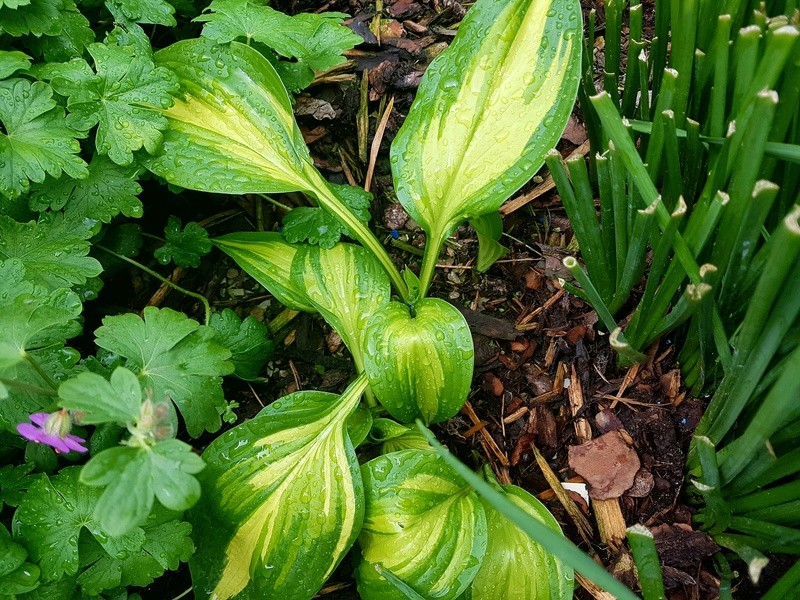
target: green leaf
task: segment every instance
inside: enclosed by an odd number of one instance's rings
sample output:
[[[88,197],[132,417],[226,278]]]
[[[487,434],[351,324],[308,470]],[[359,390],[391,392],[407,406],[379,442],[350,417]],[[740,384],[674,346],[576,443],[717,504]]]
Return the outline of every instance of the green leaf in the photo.
[[[51,35],[57,35],[62,30],[59,21],[59,8],[62,0],[31,0],[27,2],[23,2],[14,7],[4,0],[3,4],[0,8],[0,33],[5,33],[14,37],[30,34],[34,36]]]
[[[362,42],[362,38],[340,24],[347,15],[329,12],[318,14],[303,13],[290,16],[263,5],[246,0],[213,0],[204,13],[193,20],[205,23],[202,35],[224,44],[244,37],[248,44],[251,40],[262,43],[283,57],[296,59],[313,70],[323,72],[346,61],[343,52]]]
[[[4,50],[0,52],[0,79],[5,79],[9,77],[17,71],[26,71],[30,67],[31,59],[28,55],[20,51],[8,51]]]
[[[394,301],[380,309],[367,323],[364,335],[364,367],[370,379],[370,385],[377,398],[392,416],[407,423],[421,417],[427,423],[439,422],[454,416],[464,403],[471,387],[474,356],[471,332],[462,314],[447,302],[434,298],[424,298],[411,307]]]
[[[565,565],[494,508],[485,498],[481,499],[487,517],[488,533],[488,547],[480,568],[464,600],[491,600],[498,598],[521,600],[568,600],[573,598],[574,582],[572,568]],[[495,481],[490,481],[509,501],[556,532],[562,533],[558,523],[541,502],[521,488],[511,485],[498,485]]]
[[[139,410],[143,397],[139,380],[130,370],[118,366],[111,375],[110,382],[100,375],[86,372],[68,380],[59,386],[58,394],[61,399],[59,406],[82,413],[81,424],[119,423],[124,424],[134,423],[139,415]]]
[[[284,216],[282,233],[288,242],[295,243],[307,241],[310,245],[318,245],[323,248],[330,249],[339,241],[342,235],[352,235],[348,228],[327,211],[319,207],[300,207],[292,210]],[[370,220],[369,208],[372,198],[372,194],[354,186],[329,184],[331,189],[356,218],[366,223]]]
[[[29,49],[38,55],[43,55],[46,60],[52,62],[63,61],[82,56],[85,49],[88,45],[95,41],[95,35],[88,20],[78,9],[75,3],[71,0],[62,0],[58,9],[60,13],[58,20],[60,31],[55,34],[50,34],[37,38],[28,38],[26,42]]]
[[[5,525],[0,524],[0,592],[3,596],[13,598],[15,594],[22,594],[35,589],[38,585],[40,570],[38,566],[25,562],[27,551],[19,544],[13,541]]]
[[[246,272],[263,286],[281,303],[291,309],[307,312],[317,312],[311,304],[303,287],[295,285],[291,277],[291,266],[295,255],[299,247],[286,242],[281,234],[270,232],[239,232],[212,239],[212,243],[229,256]]]
[[[138,218],[143,214],[142,202],[136,197],[143,190],[136,180],[141,168],[136,166],[119,166],[105,156],[95,154],[88,168],[88,177],[79,180],[64,178],[35,186],[30,196],[29,205],[32,210],[43,211],[49,208],[56,210],[64,210],[71,220],[89,218],[108,223],[117,215]]]
[[[129,21],[136,23],[140,23],[169,26],[173,27],[177,24],[174,15],[175,9],[170,3],[165,0],[110,0],[109,6],[117,19],[118,22]],[[125,19],[119,19],[121,15]]]
[[[160,112],[169,107],[178,89],[177,79],[168,69],[154,66],[149,48],[142,49],[132,44],[125,44],[127,38],[118,41],[113,31],[107,42],[92,44],[87,48],[95,63],[96,75],[85,68],[80,69],[83,77],[75,80],[54,82],[61,93],[69,96],[67,105],[70,112],[67,120],[74,128],[85,131],[98,124],[95,142],[98,153],[107,155],[118,165],[132,165],[133,152],[143,148],[152,155],[161,149],[162,131],[168,127],[168,121]],[[74,64],[70,69],[78,69]]]
[[[308,246],[301,248],[293,260],[292,267],[292,280],[295,286],[305,290],[311,304],[339,334],[353,356],[358,370],[362,370],[366,325],[371,316],[388,305],[390,298],[390,285],[387,275],[369,251],[362,247],[351,244],[339,243],[330,249]]]
[[[499,243],[503,229],[502,219],[499,213],[492,212],[470,220],[470,223],[475,230],[478,236],[479,248],[476,269],[480,272],[485,272],[501,257],[509,252],[508,248]]]
[[[16,9],[21,6],[29,5],[31,0],[0,0],[0,8],[7,7],[11,9]]]
[[[402,425],[390,419],[384,418],[379,418],[374,421],[370,432],[369,437],[372,442],[381,444],[380,449],[381,454],[386,454],[402,450],[408,450],[412,449],[420,451],[433,452],[433,450],[425,438],[414,425]]]
[[[476,575],[487,547],[487,523],[483,508],[476,494],[435,453],[404,450],[375,458],[362,466],[366,498],[364,525],[359,538],[363,558],[356,571],[359,594],[366,600],[391,600],[404,598],[403,594],[378,574],[374,566],[379,565],[388,570],[419,594],[427,598],[455,599],[465,591]]]
[[[19,465],[6,465],[0,469],[0,511],[3,507],[3,504],[14,507],[18,506],[24,498],[28,485],[34,480],[30,475],[34,468],[33,463],[26,463]]]
[[[60,214],[52,214],[40,218],[40,222],[19,223],[8,217],[0,215],[0,260],[19,259],[24,266],[26,279],[38,286],[42,286],[50,290],[82,284],[88,279],[100,275],[101,267],[97,260],[88,256],[90,245],[87,240],[92,234],[91,223],[87,223],[82,219],[69,218]]]
[[[208,231],[194,222],[187,223],[185,227],[181,230],[181,219],[171,215],[164,230],[166,241],[165,245],[155,250],[154,255],[159,262],[165,265],[173,261],[179,267],[199,267],[201,257],[210,252],[212,245],[208,237]]]
[[[218,437],[203,454],[208,466],[201,476],[204,496],[190,514],[198,550],[190,563],[195,588],[218,599],[278,597],[288,600],[310,599],[320,588],[351,546],[360,528],[363,515],[363,491],[357,458],[347,432],[346,421],[367,385],[363,376],[349,386],[342,396],[321,392],[298,392],[278,400],[257,416]]]
[[[392,144],[391,161],[398,199],[429,236],[428,245],[438,249],[446,236],[459,223],[497,210],[503,201],[525,184],[542,164],[546,153],[559,139],[573,106],[580,79],[582,23],[579,0],[480,0],[469,10],[449,48],[432,62],[424,76],[407,119]]]
[[[169,510],[184,511],[194,505],[200,497],[200,484],[193,475],[204,469],[204,461],[193,452],[189,444],[171,438],[149,447],[119,446],[102,451],[91,459],[84,467],[80,477],[81,482],[89,486],[106,487],[97,503],[94,515],[104,530],[114,536],[127,534],[143,523],[152,510],[154,497]]]
[[[274,343],[271,339],[266,325],[251,315],[241,320],[232,309],[226,309],[220,313],[213,313],[208,325],[217,332],[219,342],[232,352],[231,360],[235,368],[234,373],[239,377],[246,380],[252,380],[257,378],[262,368],[274,351]]]
[[[63,111],[52,99],[53,89],[43,82],[31,82],[24,79],[8,79],[0,82],[0,118],[3,128],[0,132],[0,193],[11,198],[17,198],[28,190],[30,181],[42,182],[47,174],[58,178],[63,172],[74,178],[87,177],[87,165],[78,155],[80,147],[76,137],[82,137],[78,132],[66,126]]]
[[[42,296],[34,296],[26,293],[18,296],[10,303],[3,305],[0,311],[0,331],[3,331],[4,342],[14,348],[24,357],[25,353],[35,349],[52,346],[81,332],[81,328],[76,320],[82,311],[82,304],[75,293],[63,288]]]
[[[309,189],[308,176],[319,179],[299,129],[294,120],[289,97],[272,65],[254,49],[236,42],[224,47],[208,39],[199,38],[179,42],[155,54],[156,65],[168,68],[178,76],[181,94],[163,115],[169,120],[169,128],[164,135],[163,153],[156,157],[143,157],[142,162],[146,167],[173,184],[190,189],[227,194],[274,193]]]
[[[221,426],[220,414],[226,408],[221,385],[221,376],[232,373],[233,365],[227,360],[231,353],[216,342],[213,330],[200,325],[183,314],[172,310],[147,307],[144,311],[144,320],[133,314],[105,317],[102,325],[95,333],[97,345],[126,359],[126,366],[137,374],[145,389],[150,388],[155,403],[170,399],[180,409],[190,436],[197,437],[205,430],[213,432]],[[176,415],[172,413],[172,425],[177,426]]]

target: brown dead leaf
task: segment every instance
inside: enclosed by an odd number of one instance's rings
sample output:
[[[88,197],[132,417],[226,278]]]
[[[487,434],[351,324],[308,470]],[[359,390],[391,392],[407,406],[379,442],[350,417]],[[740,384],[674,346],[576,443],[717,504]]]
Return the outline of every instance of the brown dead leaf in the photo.
[[[564,133],[562,134],[562,138],[575,145],[579,145],[587,140],[587,133],[583,124],[577,121],[574,114],[569,117],[569,119]]]
[[[619,497],[632,486],[636,475],[641,465],[639,458],[636,452],[626,444],[621,434],[617,431],[613,431],[578,446],[570,446],[568,456],[569,466],[585,479],[589,485],[589,493],[592,498],[603,500]]]

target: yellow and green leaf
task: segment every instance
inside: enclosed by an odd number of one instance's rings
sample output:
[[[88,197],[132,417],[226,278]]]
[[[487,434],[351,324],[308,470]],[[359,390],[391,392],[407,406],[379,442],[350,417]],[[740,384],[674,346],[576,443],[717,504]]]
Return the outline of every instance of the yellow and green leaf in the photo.
[[[389,571],[423,597],[450,600],[456,598],[466,590],[477,573],[486,550],[487,538],[486,519],[483,507],[475,492],[435,454],[413,450],[403,450],[378,457],[362,466],[366,500],[366,510],[363,528],[359,537],[363,558],[356,571],[359,594],[366,600],[401,600],[406,597],[395,586],[380,575],[376,566]]]
[[[268,290],[279,302],[292,309],[307,312],[316,312],[303,288],[294,285],[291,278],[291,267],[293,259],[300,246],[287,243],[279,233],[271,232],[241,232],[226,235],[212,240],[215,245],[228,255],[246,272]]]
[[[203,490],[202,498],[190,514],[197,550],[190,563],[196,598],[250,600],[277,598],[284,600],[304,600],[312,598],[342,559],[357,537],[363,520],[364,498],[362,479],[354,449],[348,434],[347,419],[356,407],[367,382],[362,375],[340,396],[322,392],[298,392],[280,399],[252,419],[218,437],[202,455],[208,466],[200,477]]]
[[[488,528],[488,547],[480,568],[470,588],[461,600],[567,600],[573,598],[574,584],[573,570],[545,549],[493,507],[491,503],[481,498],[486,515]],[[488,481],[511,502],[555,531],[561,532],[559,524],[542,503],[526,491],[514,485],[499,485],[491,475]]]
[[[363,247],[344,243],[339,243],[329,250],[315,246],[302,246],[292,263],[292,281],[295,288],[304,290],[309,302],[339,334],[353,356],[360,372],[363,364],[362,350],[364,346],[368,320],[390,302],[390,283],[386,273],[371,253]]]
[[[223,46],[203,37],[178,42],[154,54],[156,65],[168,68],[178,76],[180,91],[171,107],[162,111],[170,125],[164,133],[163,152],[156,157],[141,157],[145,166],[171,183],[194,190],[232,194],[285,192],[309,189],[306,173],[314,167],[292,112],[290,99],[275,69],[258,51],[236,41]]]
[[[426,424],[443,421],[455,415],[464,403],[471,387],[474,352],[471,333],[463,316],[455,307],[440,299],[424,298],[412,307],[396,302],[389,303],[373,316],[366,328],[364,356],[364,367],[370,379],[371,388],[380,402],[394,418],[404,422],[411,422],[420,417]]]
[[[558,142],[573,107],[580,77],[582,20],[579,0],[479,0],[466,15],[451,46],[429,65],[408,116],[392,145],[391,160],[398,199],[429,236],[428,244],[437,249],[452,229],[462,222],[497,210],[503,202],[529,180],[543,163],[546,152]],[[423,290],[429,283],[423,275]]]

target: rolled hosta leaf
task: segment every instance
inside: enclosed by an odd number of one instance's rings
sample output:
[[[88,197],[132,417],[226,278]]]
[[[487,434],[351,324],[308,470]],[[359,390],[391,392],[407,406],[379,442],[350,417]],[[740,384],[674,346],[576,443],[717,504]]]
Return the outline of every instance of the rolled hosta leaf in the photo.
[[[381,403],[394,418],[407,423],[420,417],[426,424],[443,421],[455,415],[463,404],[471,387],[474,352],[471,334],[463,315],[449,303],[435,298],[424,298],[413,306],[414,317],[409,306],[396,302],[390,303],[373,316],[368,323],[365,338],[364,365],[373,391]]]
[[[450,230],[463,221],[494,211],[536,173],[546,154],[558,141],[573,107],[580,77],[582,21],[579,0],[479,0],[465,17],[451,46],[429,65],[408,116],[392,145],[391,163],[399,201],[428,234],[436,249]]]
[[[178,77],[181,90],[172,107],[162,112],[169,119],[169,128],[164,135],[163,153],[156,157],[142,157],[146,167],[173,184],[195,190],[232,194],[285,192],[309,189],[304,174],[313,167],[306,145],[294,119],[288,94],[273,67],[258,51],[236,41],[224,46],[203,38],[179,41],[155,54],[155,64],[172,70]]]
[[[292,264],[292,282],[295,288],[304,289],[309,302],[339,334],[351,352],[360,371],[365,357],[361,357],[368,319],[388,306],[390,299],[390,283],[386,273],[371,253],[363,247],[344,243],[339,243],[329,250],[314,246],[301,247]]]
[[[201,500],[190,514],[197,550],[190,563],[195,592],[199,598],[250,600],[273,598],[284,600],[305,600],[314,596],[354,542],[362,523],[364,507],[362,480],[356,455],[347,432],[347,417],[356,407],[367,382],[362,375],[340,396],[322,392],[298,392],[280,399],[253,419],[227,432],[215,440],[202,455],[208,465],[201,477],[203,493]]]
[[[377,572],[376,565],[387,569],[423,597],[447,600],[456,598],[465,591],[477,573],[486,550],[487,538],[486,519],[483,507],[475,492],[435,454],[413,450],[403,450],[375,458],[362,466],[366,498],[366,513],[359,541],[362,551],[362,560],[356,572],[359,594],[366,600],[402,600],[405,596]]]
[[[280,233],[268,232],[240,232],[226,235],[212,240],[213,244],[231,257],[246,272],[268,290],[279,302],[292,309],[307,312],[316,312],[303,289],[294,285],[291,279],[291,264],[299,246],[286,243]]]
[[[488,546],[480,568],[470,588],[462,600],[567,600],[573,597],[574,580],[573,570],[546,550],[494,508],[489,502],[481,498],[486,514],[488,529]],[[559,524],[541,502],[524,490],[514,485],[498,485],[490,475],[489,482],[509,500],[523,510],[554,530],[560,532]]]

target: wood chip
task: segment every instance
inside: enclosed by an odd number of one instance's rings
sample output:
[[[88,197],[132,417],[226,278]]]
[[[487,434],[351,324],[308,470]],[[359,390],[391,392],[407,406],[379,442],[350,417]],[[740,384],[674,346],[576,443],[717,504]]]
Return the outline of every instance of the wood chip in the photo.
[[[641,465],[638,455],[625,441],[619,431],[612,431],[584,444],[569,447],[568,456],[569,464],[572,469],[586,479],[590,486],[589,490],[590,496],[594,499],[606,499],[617,498],[633,486],[635,476]]]

